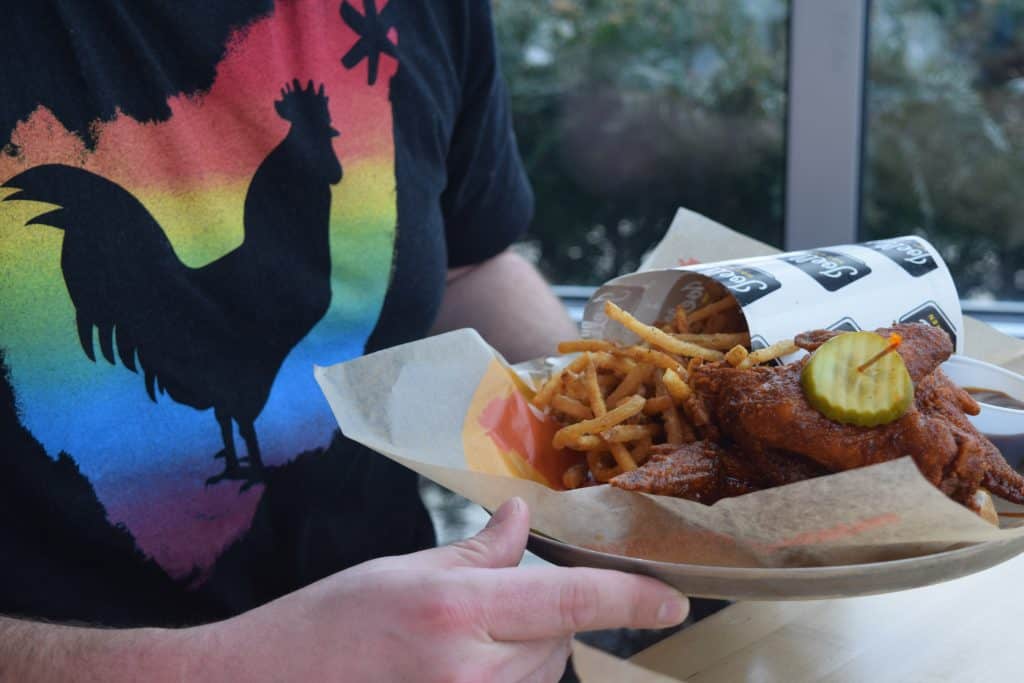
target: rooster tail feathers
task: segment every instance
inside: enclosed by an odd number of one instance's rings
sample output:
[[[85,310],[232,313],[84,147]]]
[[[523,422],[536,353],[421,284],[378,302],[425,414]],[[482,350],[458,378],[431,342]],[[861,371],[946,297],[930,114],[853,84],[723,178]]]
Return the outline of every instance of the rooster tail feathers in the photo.
[[[133,372],[137,372],[136,355],[136,346],[126,326],[107,323],[94,323],[79,314],[76,318],[76,326],[80,344],[85,355],[92,361],[96,361],[93,333],[94,326],[98,331],[101,351],[104,358],[111,364],[115,364],[114,349],[116,345],[117,356],[125,367]]]
[[[125,326],[121,325],[115,327],[115,339],[119,357],[123,365],[133,372],[137,372],[135,360],[135,346],[130,333]]]
[[[97,361],[96,341],[103,358],[113,365],[118,360],[132,372],[142,370],[148,395],[155,401],[157,389],[163,394],[165,380],[159,376],[164,372],[169,322],[164,316],[176,319],[171,311],[190,310],[194,292],[191,270],[180,261],[164,231],[141,202],[120,185],[82,168],[50,163],[29,169],[4,182],[0,187],[15,189],[0,201],[36,201],[54,205],[25,224],[33,226],[49,226],[64,231],[60,265],[76,315],[76,330],[83,353],[92,361]]]
[[[107,322],[101,322],[96,325],[98,331],[98,335],[101,351],[104,357],[111,365],[115,364],[115,359],[113,345],[113,334],[114,324]]]
[[[144,371],[146,391],[151,401],[156,402],[155,387],[154,388],[156,378],[155,373],[148,369]]]
[[[81,313],[76,316],[76,325],[80,344],[86,356],[91,360],[95,362],[95,354],[93,344],[93,335],[92,331],[93,327],[91,322],[83,318]]]

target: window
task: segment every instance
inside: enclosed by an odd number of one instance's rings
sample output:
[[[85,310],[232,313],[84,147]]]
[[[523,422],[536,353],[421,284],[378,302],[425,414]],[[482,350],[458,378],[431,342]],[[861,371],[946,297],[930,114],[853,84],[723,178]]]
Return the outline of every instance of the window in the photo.
[[[974,300],[1024,300],[1024,4],[1018,0],[874,0],[870,17],[861,239],[870,239],[917,230],[931,240],[942,252],[952,270],[962,298]]]
[[[645,252],[661,237],[679,206],[685,206],[778,247],[783,244],[786,151],[785,128],[789,5],[784,0],[729,0],[711,3],[685,3],[674,0],[494,0],[495,19],[520,147],[537,196],[537,218],[525,246],[551,280],[560,284],[597,285],[616,275],[635,270]]]

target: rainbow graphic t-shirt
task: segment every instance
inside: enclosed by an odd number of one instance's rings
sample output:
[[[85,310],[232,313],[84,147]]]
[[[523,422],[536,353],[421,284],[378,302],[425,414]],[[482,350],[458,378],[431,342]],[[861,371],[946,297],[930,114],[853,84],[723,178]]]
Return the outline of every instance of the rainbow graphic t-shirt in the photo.
[[[343,439],[312,377],[313,364],[331,364],[426,333],[438,304],[447,267],[482,260],[502,250],[526,224],[531,204],[510,133],[485,2],[353,0],[225,3],[212,9],[197,2],[58,2],[24,8],[7,43],[24,48],[21,65],[0,64],[15,82],[0,100],[0,433],[3,437],[0,536],[7,566],[0,574],[0,612],[123,622],[182,620],[231,613],[375,554],[413,550],[432,538],[411,475]],[[45,575],[61,587],[37,585]]]

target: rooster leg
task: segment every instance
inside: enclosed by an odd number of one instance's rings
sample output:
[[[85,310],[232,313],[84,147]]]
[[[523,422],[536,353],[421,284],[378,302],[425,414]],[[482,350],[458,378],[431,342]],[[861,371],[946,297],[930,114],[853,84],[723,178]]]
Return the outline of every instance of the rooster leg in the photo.
[[[214,456],[217,458],[225,457],[227,470],[237,469],[239,464],[235,447],[234,440],[231,417],[215,408],[215,416],[221,431],[222,440],[224,445],[223,449]]]
[[[245,423],[239,423],[239,431],[246,444],[249,464],[254,472],[262,470],[263,466],[260,451],[253,422],[249,421]]]
[[[219,409],[215,409],[215,417],[220,428],[224,448],[216,454],[215,458],[225,458],[225,471],[218,475],[206,479],[206,485],[212,485],[226,479],[244,479],[245,477],[240,466],[235,447],[231,417]]]
[[[264,480],[264,471],[255,429],[252,421],[245,422],[239,422],[239,432],[246,444],[248,465],[245,472],[245,482],[240,489],[241,493]]]

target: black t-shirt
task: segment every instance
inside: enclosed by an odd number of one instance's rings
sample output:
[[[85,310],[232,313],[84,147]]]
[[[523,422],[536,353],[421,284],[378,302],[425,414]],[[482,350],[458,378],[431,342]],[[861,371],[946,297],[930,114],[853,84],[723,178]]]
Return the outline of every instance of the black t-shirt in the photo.
[[[369,557],[408,552],[433,543],[433,529],[416,493],[415,475],[341,437],[312,376],[313,364],[325,365],[423,336],[437,313],[447,268],[480,262],[502,251],[526,226],[533,206],[512,136],[487,0],[130,1],[5,3],[0,45],[0,369],[0,614],[122,625],[191,623],[232,615]]]

